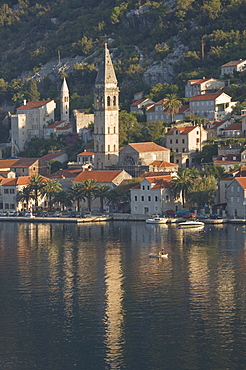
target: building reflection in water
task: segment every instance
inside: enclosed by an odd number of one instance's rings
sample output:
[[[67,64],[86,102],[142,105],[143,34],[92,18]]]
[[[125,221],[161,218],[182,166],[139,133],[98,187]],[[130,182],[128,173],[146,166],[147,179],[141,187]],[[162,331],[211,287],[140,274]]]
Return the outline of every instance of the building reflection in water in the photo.
[[[123,333],[124,313],[122,305],[123,296],[124,292],[122,287],[123,277],[121,262],[121,254],[120,245],[115,244],[107,248],[105,258],[105,283],[106,287],[105,296],[106,301],[105,314],[105,344],[107,348],[106,355],[106,362],[110,368],[115,369],[119,368],[121,363],[122,357]]]

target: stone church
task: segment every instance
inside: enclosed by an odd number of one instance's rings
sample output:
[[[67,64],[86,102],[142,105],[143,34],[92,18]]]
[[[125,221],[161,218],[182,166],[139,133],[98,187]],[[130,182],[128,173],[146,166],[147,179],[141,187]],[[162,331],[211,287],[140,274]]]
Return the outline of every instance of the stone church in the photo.
[[[94,168],[98,170],[112,168],[123,169],[129,172],[134,176],[136,173],[135,169],[138,168],[137,173],[139,176],[141,166],[143,171],[148,170],[148,166],[155,160],[170,162],[170,150],[151,142],[143,143],[128,144],[125,148],[119,150],[119,91],[118,84],[110,54],[106,44],[105,43],[104,55],[101,63],[99,67],[95,83],[94,96]]]

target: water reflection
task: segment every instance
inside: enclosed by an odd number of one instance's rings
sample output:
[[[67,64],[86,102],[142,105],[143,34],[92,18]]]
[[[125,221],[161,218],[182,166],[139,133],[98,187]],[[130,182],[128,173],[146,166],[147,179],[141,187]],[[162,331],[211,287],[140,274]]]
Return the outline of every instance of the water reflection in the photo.
[[[246,262],[245,255],[246,235],[244,227],[228,225],[219,228],[208,226],[204,232],[178,229],[174,226],[160,225],[147,225],[141,222],[123,223],[117,222],[100,225],[32,224],[7,223],[0,223],[0,292],[2,299],[0,307],[0,330],[3,334],[0,340],[0,368],[9,368],[19,370],[39,369],[54,370],[64,368],[122,369],[135,370],[137,366],[146,370],[163,369],[198,370],[203,363],[203,369],[243,369],[245,361],[246,329]],[[158,251],[162,246],[169,255],[167,260],[149,259],[149,253]]]

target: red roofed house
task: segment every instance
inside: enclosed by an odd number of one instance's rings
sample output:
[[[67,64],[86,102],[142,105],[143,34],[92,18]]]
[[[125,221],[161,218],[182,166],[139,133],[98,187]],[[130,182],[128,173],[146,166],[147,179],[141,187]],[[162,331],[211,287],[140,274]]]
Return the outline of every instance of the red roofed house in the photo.
[[[214,120],[216,121],[209,121],[206,126],[205,128],[208,133],[208,139],[210,138],[224,135],[224,132],[225,128],[231,124],[229,120],[218,120],[220,121]]]
[[[169,122],[170,120],[170,115],[165,113],[163,109],[163,102],[168,99],[161,99],[161,100],[148,107],[147,106],[146,114],[146,118],[147,122],[151,122],[160,120],[162,121]],[[174,116],[174,121],[182,120],[184,119],[186,115],[190,114],[189,106],[187,105],[182,105],[179,109],[178,114],[177,112]]]
[[[77,155],[77,162],[81,163],[83,165],[93,165],[94,163],[94,152],[90,151],[85,151],[83,152],[82,152],[78,154]]]
[[[170,149],[171,152],[174,152],[174,163],[178,165],[181,168],[190,167],[192,160],[192,154],[201,151],[203,144],[207,139],[207,131],[202,128],[204,127],[196,126],[178,126],[172,128],[166,133],[164,137],[165,141],[165,146]]]
[[[234,218],[246,219],[246,177],[235,177],[230,183],[227,188],[226,192],[227,200],[227,212],[228,216]]]
[[[140,114],[143,114],[143,109],[152,106],[154,103],[154,101],[150,99],[146,98],[140,98],[142,99],[133,100],[132,104],[130,106],[130,112],[136,112]]]
[[[228,75],[233,75],[234,71],[237,72],[241,72],[245,70],[246,62],[246,60],[245,60],[239,59],[241,60],[231,61],[221,66],[221,77],[222,77],[227,74]]]
[[[240,153],[238,154],[230,154],[213,156],[212,158],[215,165],[219,165],[223,167],[224,167],[225,171],[229,171],[235,167],[235,166],[240,164],[241,162],[241,155]]]
[[[151,164],[154,160],[170,162],[170,150],[162,146],[158,145],[153,142],[143,142],[141,143],[131,143],[126,146],[120,150],[119,159],[119,165],[125,167],[130,166],[147,166]]]
[[[8,212],[9,211],[13,211],[17,210],[28,209],[30,204],[35,202],[30,200],[29,204],[28,204],[21,202],[17,202],[16,197],[16,196],[19,192],[23,190],[23,188],[29,184],[31,176],[19,176],[21,177],[12,178],[8,178],[0,179],[0,209]],[[38,205],[40,206],[44,206],[45,204],[45,198],[43,198],[38,200]]]
[[[233,123],[226,127],[223,131],[223,136],[228,137],[234,137],[232,138],[242,137],[242,123],[238,123],[240,122],[236,123]]]
[[[131,214],[137,214],[141,215],[156,214],[163,215],[167,210],[171,209],[176,211],[182,207],[179,199],[174,199],[170,190],[170,183],[173,178],[169,175],[163,175],[165,176],[147,177],[142,180],[140,184],[130,189],[131,193]]]
[[[191,111],[198,117],[202,118],[206,118],[209,120],[221,120],[229,117],[232,110],[236,103],[231,101],[231,97],[225,93],[221,91],[216,93],[210,93],[198,95],[193,96],[189,101],[189,106]]]
[[[47,164],[51,161],[54,160],[54,161],[58,161],[62,163],[66,162],[68,159],[68,158],[67,154],[62,151],[59,151],[55,152],[49,153],[45,155],[40,158],[42,160]]]
[[[64,121],[60,121],[53,123],[45,128],[44,126],[44,138],[50,138],[51,135],[59,136],[59,135],[71,133],[73,132],[73,127],[72,123]]]
[[[73,184],[79,183],[83,183],[85,180],[89,180],[90,179],[94,180],[99,184],[104,184],[110,187],[110,188],[114,188],[121,184],[124,180],[131,180],[132,176],[127,173],[126,171],[122,170],[97,170],[95,171],[83,171],[78,174],[72,181]],[[100,201],[98,198],[93,201],[93,208],[99,210],[100,210]],[[87,207],[87,203],[83,201],[81,201],[82,206],[85,210]]]
[[[16,115],[11,115],[11,138],[12,140],[14,153],[12,153],[12,157],[13,156],[20,151],[24,150],[31,139],[35,137],[40,138],[44,138],[44,127],[48,126],[51,121],[54,121],[54,113],[56,106],[55,102],[52,100],[47,101],[28,102],[24,101],[24,104],[18,108]]]
[[[188,80],[186,85],[185,88],[185,96],[186,98],[190,98],[196,95],[207,94],[205,93],[213,92],[222,88],[225,87],[225,82],[211,78],[207,79],[204,77],[201,79]]]

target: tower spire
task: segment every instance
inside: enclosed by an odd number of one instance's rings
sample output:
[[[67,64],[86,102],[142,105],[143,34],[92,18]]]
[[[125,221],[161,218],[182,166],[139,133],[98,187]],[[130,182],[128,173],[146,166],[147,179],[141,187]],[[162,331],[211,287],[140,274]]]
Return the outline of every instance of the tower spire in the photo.
[[[64,77],[61,89],[61,96],[60,94],[61,100],[61,120],[64,121],[69,122],[69,91],[65,77]]]

